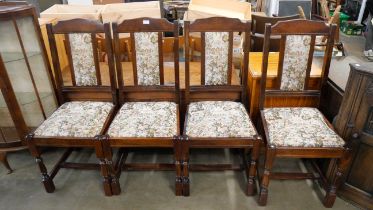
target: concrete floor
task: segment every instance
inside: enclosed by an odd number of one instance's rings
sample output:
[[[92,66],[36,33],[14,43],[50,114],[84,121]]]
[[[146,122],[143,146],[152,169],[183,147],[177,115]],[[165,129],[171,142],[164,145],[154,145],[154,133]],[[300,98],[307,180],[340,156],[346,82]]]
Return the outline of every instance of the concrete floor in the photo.
[[[102,190],[101,177],[98,171],[61,170],[55,178],[56,191],[52,194],[47,194],[40,182],[40,175],[36,164],[27,151],[16,153],[9,154],[9,161],[15,170],[13,174],[7,175],[5,170],[0,164],[0,210],[15,210],[19,209],[36,210],[52,209],[56,210],[63,209],[133,209],[137,210],[146,209],[199,209],[204,210],[235,209],[239,210],[246,209],[284,209],[288,210],[311,209],[324,209],[319,197],[323,192],[316,184],[310,181],[294,181],[290,180],[284,181],[275,180],[270,183],[268,203],[266,207],[259,207],[256,202],[257,196],[247,197],[244,193],[245,176],[243,172],[191,172],[191,197],[174,197],[174,172],[124,172],[120,180],[122,191],[121,195],[112,197],[105,197]],[[331,65],[330,76],[343,89],[348,76],[349,68],[348,63],[359,62],[367,62],[362,55],[364,39],[360,37],[348,37],[341,34],[341,39],[345,44],[347,56],[342,58],[334,58]],[[192,153],[191,162],[222,163],[239,162],[240,158],[226,150],[197,150]],[[168,153],[159,153],[143,152],[130,155],[128,161],[133,162],[172,162],[172,155]],[[304,170],[304,165],[298,160],[281,160],[275,163],[275,171],[299,171]],[[79,153],[74,152],[69,160],[80,162],[97,162],[93,150],[83,150]],[[64,151],[59,149],[49,149],[44,152],[43,156],[49,170]],[[355,209],[356,207],[338,198],[333,209]]]
[[[285,209],[289,210],[312,209],[324,209],[319,197],[323,192],[316,183],[309,181],[295,181],[291,180],[283,181],[276,180],[271,182],[269,190],[270,194],[267,207],[259,207],[256,202],[257,196],[247,197],[244,192],[245,176],[243,172],[191,172],[191,197],[175,197],[174,192],[174,172],[155,172],[151,171],[139,172],[124,172],[120,180],[122,191],[120,196],[104,197],[99,171],[86,171],[66,169],[62,169],[55,178],[56,191],[51,194],[45,192],[40,182],[39,170],[27,151],[9,154],[10,164],[16,168],[12,175],[7,175],[4,168],[0,167],[0,210],[14,210],[21,209],[34,210],[52,209],[56,210],[75,209],[163,209],[201,209],[205,210],[232,209]],[[194,150],[191,157],[192,163],[215,163],[240,163],[239,155],[234,155],[227,150]],[[172,155],[166,151],[160,153],[142,152],[129,155],[128,162],[172,162]],[[302,171],[303,165],[299,160],[278,160],[274,171]],[[79,152],[74,152],[69,159],[71,161],[96,162],[95,153],[91,150],[83,150]],[[63,149],[49,149],[44,152],[43,156],[48,168],[52,167],[62,153]],[[350,204],[337,198],[334,209],[356,209]]]

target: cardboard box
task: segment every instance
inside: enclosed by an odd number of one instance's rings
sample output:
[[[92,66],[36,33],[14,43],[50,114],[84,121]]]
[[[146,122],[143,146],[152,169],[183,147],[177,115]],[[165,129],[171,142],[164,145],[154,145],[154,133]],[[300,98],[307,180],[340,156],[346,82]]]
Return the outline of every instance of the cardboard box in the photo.
[[[191,0],[189,5],[188,10],[184,15],[184,20],[192,21],[196,19],[212,17],[216,16],[225,17],[237,18],[243,20],[251,20],[251,4],[247,2],[242,2],[235,0]]]
[[[121,23],[123,20],[143,17],[160,18],[161,18],[161,11],[159,1],[151,1],[149,2],[139,2],[127,3],[109,4],[105,5],[105,6],[101,13],[103,23],[114,22]]]
[[[63,20],[67,20],[71,19],[80,18],[95,20],[100,20],[101,18],[101,12],[104,7],[106,6],[102,5],[70,5],[60,4],[56,4],[51,7],[41,13],[40,12],[40,17],[43,18],[54,18],[59,21]]]

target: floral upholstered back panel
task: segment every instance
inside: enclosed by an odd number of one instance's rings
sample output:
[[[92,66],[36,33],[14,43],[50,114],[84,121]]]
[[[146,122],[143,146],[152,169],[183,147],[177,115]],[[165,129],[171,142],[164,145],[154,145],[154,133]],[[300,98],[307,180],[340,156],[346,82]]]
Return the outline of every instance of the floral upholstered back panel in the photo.
[[[72,33],[74,34],[69,34],[69,38],[71,50],[72,62],[75,76],[76,86],[92,86],[97,85],[97,81],[95,64],[92,43],[91,34],[87,33]]]
[[[299,91],[304,89],[304,85],[305,81],[307,67],[309,52],[310,48],[311,36],[307,35],[288,35],[286,39],[283,66],[282,79],[280,89],[288,91]]]
[[[205,85],[223,85],[227,84],[228,76],[228,62],[229,40],[229,32],[206,32],[205,35]]]
[[[134,34],[135,43],[136,61],[137,71],[138,85],[160,85],[160,74],[159,76],[160,69],[159,65],[158,32],[139,32]]]

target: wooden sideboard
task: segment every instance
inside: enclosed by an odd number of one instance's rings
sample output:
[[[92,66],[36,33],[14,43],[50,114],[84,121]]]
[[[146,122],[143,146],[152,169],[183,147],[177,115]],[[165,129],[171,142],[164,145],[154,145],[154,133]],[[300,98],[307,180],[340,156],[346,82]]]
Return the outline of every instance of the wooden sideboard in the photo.
[[[372,65],[351,64],[351,70],[339,112],[335,119],[334,124],[335,128],[339,135],[347,141],[353,152],[353,159],[349,168],[348,173],[344,174],[345,182],[339,191],[339,195],[359,205],[364,208],[373,209],[373,129],[373,69]]]

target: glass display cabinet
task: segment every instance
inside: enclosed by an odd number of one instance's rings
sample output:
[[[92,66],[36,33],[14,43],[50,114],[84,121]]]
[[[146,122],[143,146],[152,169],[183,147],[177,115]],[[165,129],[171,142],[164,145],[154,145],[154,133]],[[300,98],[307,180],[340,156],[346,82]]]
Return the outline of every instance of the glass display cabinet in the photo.
[[[51,73],[49,64],[46,55],[37,18],[34,7],[30,5],[8,5],[0,3],[0,109],[0,159],[10,173],[11,169],[7,161],[6,156],[7,152],[25,149],[25,145],[24,138],[31,129],[37,126],[57,108],[57,101],[54,92],[54,84],[50,77]]]

